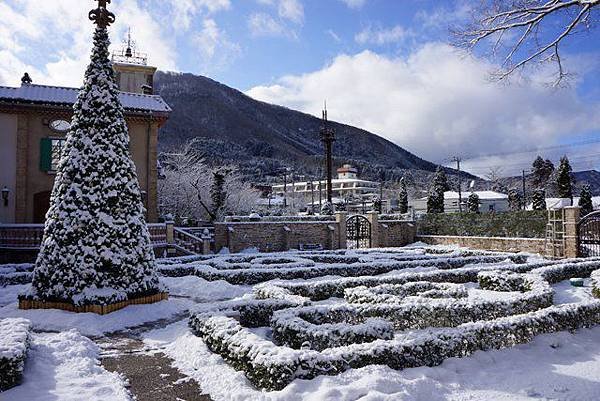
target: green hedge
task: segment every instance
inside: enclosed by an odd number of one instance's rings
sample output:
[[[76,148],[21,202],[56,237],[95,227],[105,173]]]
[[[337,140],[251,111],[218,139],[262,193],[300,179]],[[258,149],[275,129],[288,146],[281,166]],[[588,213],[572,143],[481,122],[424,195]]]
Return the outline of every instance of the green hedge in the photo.
[[[419,218],[417,222],[417,231],[419,235],[443,235],[466,236],[507,237],[530,238],[544,238],[547,220],[547,211],[517,211],[515,212],[491,213],[476,214],[470,213],[426,214]]]

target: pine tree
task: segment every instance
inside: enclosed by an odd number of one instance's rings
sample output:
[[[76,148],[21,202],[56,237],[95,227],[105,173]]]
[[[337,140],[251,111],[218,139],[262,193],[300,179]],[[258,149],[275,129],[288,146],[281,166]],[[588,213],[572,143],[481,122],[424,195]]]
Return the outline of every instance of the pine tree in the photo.
[[[557,173],[557,179],[558,194],[559,198],[573,199],[573,184],[571,175],[572,173],[572,169],[569,162],[567,156],[563,156],[560,161],[560,164]]]
[[[373,199],[372,206],[373,211],[377,211],[378,213],[382,213],[382,200],[378,197],[380,196],[377,196]]]
[[[532,206],[533,210],[545,210],[547,209],[546,200],[546,194],[545,190],[541,189],[538,189],[534,191],[532,198]]]
[[[479,213],[480,203],[480,199],[478,195],[476,193],[472,192],[469,196],[467,202],[467,208],[469,212],[474,213]]]
[[[85,81],[74,107],[72,122],[54,184],[40,252],[35,265],[32,287],[26,298],[47,301],[63,301],[77,305],[92,304],[108,304],[129,298],[154,294],[159,291],[159,283],[155,268],[155,261],[135,166],[129,151],[129,135],[109,54],[109,37],[106,27],[99,24],[95,31],[91,62],[85,73]]]
[[[508,201],[510,210],[515,211],[521,210],[523,206],[523,202],[521,194],[516,188],[512,188],[509,190],[508,197]]]
[[[582,188],[579,199],[578,206],[581,208],[580,215],[584,216],[592,212],[593,212],[593,206],[591,189],[589,184],[585,184]]]
[[[228,172],[218,170],[213,173],[213,181],[211,185],[210,192],[210,196],[212,204],[212,211],[211,216],[215,219],[219,219],[225,206],[227,198],[227,193],[225,189],[225,183]]]
[[[408,213],[408,194],[406,185],[405,180],[403,177],[400,181],[399,203],[400,214],[401,213],[403,214]]]
[[[548,159],[544,160],[541,156],[537,156],[532,165],[532,169],[533,185],[540,188],[544,187],[552,174],[554,170],[554,166],[552,162]]]
[[[448,185],[447,178],[444,171],[441,167],[438,167],[435,174],[431,188],[429,194],[427,202],[427,213],[444,213],[444,192],[448,190]]]
[[[334,205],[330,202],[327,201],[323,203],[320,214],[329,216],[330,215],[334,215],[335,211]]]

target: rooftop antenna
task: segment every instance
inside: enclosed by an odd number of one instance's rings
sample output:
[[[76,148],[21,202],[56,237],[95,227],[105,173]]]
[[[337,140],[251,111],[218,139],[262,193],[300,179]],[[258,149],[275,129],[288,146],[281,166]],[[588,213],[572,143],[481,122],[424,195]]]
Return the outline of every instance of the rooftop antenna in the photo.
[[[127,42],[127,46],[125,54],[125,57],[131,58],[133,55],[132,48],[131,31],[131,27],[129,27],[128,30]]]

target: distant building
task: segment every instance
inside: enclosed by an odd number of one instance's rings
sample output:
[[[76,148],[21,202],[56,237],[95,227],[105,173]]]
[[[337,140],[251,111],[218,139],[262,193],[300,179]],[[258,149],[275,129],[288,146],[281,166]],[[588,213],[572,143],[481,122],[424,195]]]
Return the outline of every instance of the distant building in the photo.
[[[478,195],[480,200],[480,207],[479,209],[481,213],[494,212],[501,212],[509,210],[508,195],[493,191],[475,191],[474,193]],[[459,196],[458,192],[452,191],[446,191],[444,194],[444,211],[447,213],[452,213],[459,212]],[[408,203],[410,207],[411,205],[415,212],[427,212],[427,196]],[[462,210],[467,212],[467,200],[471,192],[462,192]]]
[[[568,201],[560,198],[546,198],[546,203],[547,209],[559,209],[570,205]],[[600,196],[593,196],[592,199],[593,209],[596,210],[600,209]],[[572,206],[578,206],[579,202],[579,197],[573,197]],[[531,203],[527,205],[527,210],[533,210],[533,204]]]
[[[0,203],[0,223],[43,223],[48,209],[55,175],[71,120],[73,106],[80,89],[33,84],[29,75],[25,74],[20,87],[0,86],[0,188],[8,194],[7,201]],[[161,97],[152,94],[153,78],[156,68],[147,65],[146,57],[132,50],[130,39],[126,48],[113,56],[114,68],[121,93],[120,98],[124,108],[130,136],[130,150],[137,169],[137,173],[149,221],[157,221],[157,152],[158,130],[167,120],[171,109]]]
[[[351,165],[345,164],[337,170],[338,178],[332,180],[332,199],[334,204],[339,205],[343,205],[351,209],[358,209],[364,206],[370,208],[372,204],[373,198],[379,194],[380,183],[372,181],[362,180],[358,178],[358,170]],[[319,204],[319,198],[323,204],[326,194],[327,183],[325,179],[320,181],[313,181],[291,182],[285,185],[281,184],[274,185],[272,189],[272,194],[281,198],[286,198],[288,205],[292,204],[303,207],[311,204],[314,198],[315,211]],[[321,197],[318,196],[321,191]]]

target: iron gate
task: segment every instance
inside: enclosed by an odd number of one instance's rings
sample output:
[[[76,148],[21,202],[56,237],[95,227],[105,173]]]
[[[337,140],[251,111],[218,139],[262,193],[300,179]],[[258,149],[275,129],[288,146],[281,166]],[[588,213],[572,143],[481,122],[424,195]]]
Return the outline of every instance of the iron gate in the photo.
[[[371,224],[366,217],[359,215],[348,217],[347,224],[347,247],[351,249],[371,248]]]
[[[583,217],[578,224],[577,228],[578,240],[578,255],[581,257],[591,257],[600,256],[600,210],[589,214]]]

